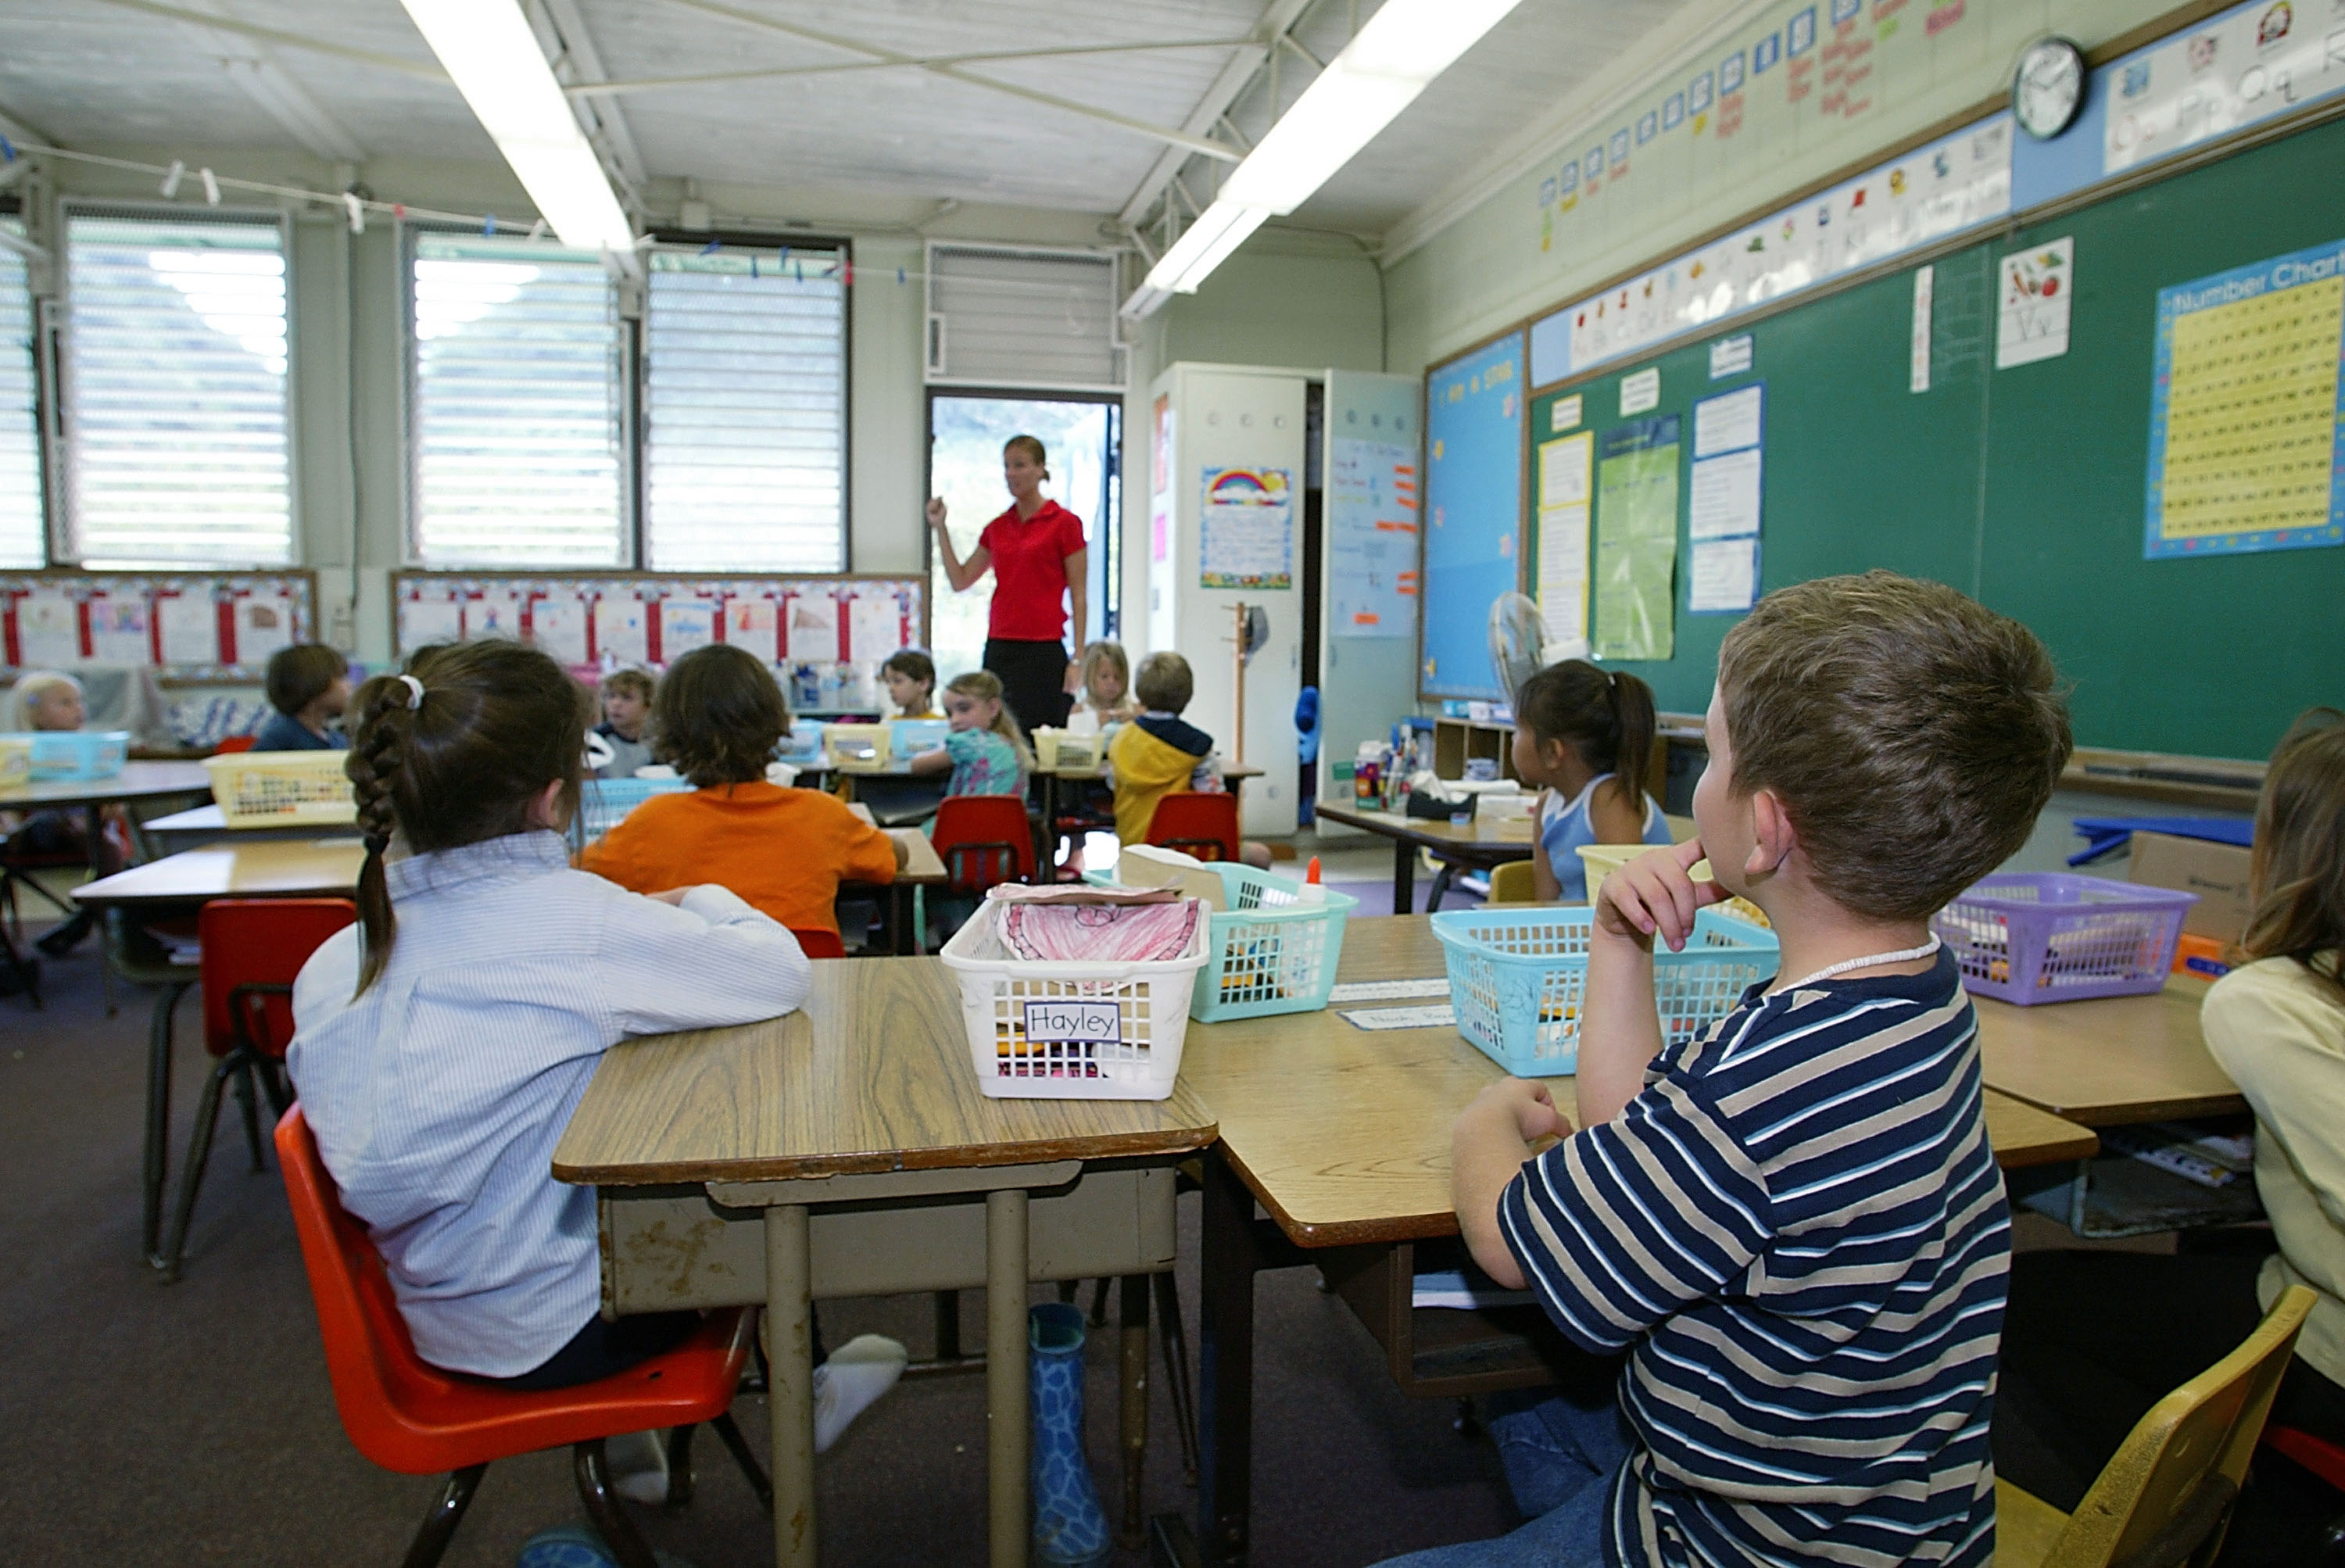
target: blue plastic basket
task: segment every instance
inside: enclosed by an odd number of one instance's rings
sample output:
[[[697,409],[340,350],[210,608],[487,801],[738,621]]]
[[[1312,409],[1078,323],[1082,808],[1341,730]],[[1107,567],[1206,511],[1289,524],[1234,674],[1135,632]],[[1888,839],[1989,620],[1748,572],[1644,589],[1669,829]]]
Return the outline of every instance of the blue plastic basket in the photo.
[[[1207,962],[1196,976],[1190,1011],[1193,1021],[1212,1023],[1325,1009],[1335,982],[1346,920],[1358,900],[1324,888],[1324,902],[1303,902],[1302,883],[1230,862],[1208,862],[1204,869],[1221,877],[1228,910],[1210,914]],[[1088,871],[1084,880],[1097,885],[1116,885],[1112,872]]]
[[[890,721],[890,737],[891,756],[902,759],[943,746],[950,727],[947,719],[897,719]]]
[[[783,738],[778,751],[778,759],[804,769],[822,760],[824,724],[817,720],[800,718],[793,721],[789,733]]]
[[[33,781],[66,781],[109,778],[119,774],[126,765],[130,738],[127,731],[19,731],[6,738],[29,744]]]
[[[1591,910],[1577,907],[1485,909],[1436,913],[1430,924],[1444,949],[1452,1005],[1461,1034],[1515,1076],[1568,1075],[1576,1071],[1578,1033],[1587,979]],[[1776,934],[1711,909],[1699,911],[1693,935],[1680,953],[1657,944],[1654,960],[1658,1009],[1664,1037],[1671,1045],[1689,1040],[1733,1010],[1749,986],[1773,976],[1780,964]]]
[[[683,779],[588,779],[582,787],[580,813],[581,840],[590,842],[603,836],[645,801],[655,795],[685,792],[693,787]]]

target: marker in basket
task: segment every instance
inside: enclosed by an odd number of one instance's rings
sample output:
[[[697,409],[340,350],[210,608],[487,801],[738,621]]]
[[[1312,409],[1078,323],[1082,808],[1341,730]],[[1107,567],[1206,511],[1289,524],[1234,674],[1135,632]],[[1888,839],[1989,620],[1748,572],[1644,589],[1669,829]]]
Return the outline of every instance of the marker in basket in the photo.
[[[1320,859],[1315,855],[1309,861],[1305,872],[1304,885],[1299,893],[1298,901],[1306,904],[1325,904],[1326,894],[1322,881],[1322,867]]]

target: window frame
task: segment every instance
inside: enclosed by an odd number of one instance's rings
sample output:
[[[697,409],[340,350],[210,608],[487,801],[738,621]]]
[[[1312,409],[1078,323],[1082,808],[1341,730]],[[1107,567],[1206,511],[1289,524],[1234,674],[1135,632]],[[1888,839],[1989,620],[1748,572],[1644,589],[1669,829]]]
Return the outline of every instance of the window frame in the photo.
[[[49,392],[52,356],[48,324],[53,313],[49,299],[35,288],[32,257],[19,257],[25,265],[28,366],[32,378],[36,502],[39,516],[40,564],[32,570],[49,570],[58,565],[59,484],[52,453],[53,400]],[[21,232],[30,228],[23,199],[16,191],[0,191],[0,220],[13,219]]]
[[[43,401],[41,443],[49,514],[46,520],[47,569],[112,570],[89,567],[79,533],[72,443],[77,437],[69,416],[78,363],[78,324],[73,292],[73,219],[77,217],[183,224],[240,223],[276,229],[285,283],[286,366],[283,391],[287,484],[288,557],[284,562],[222,560],[123,567],[127,570],[197,573],[307,570],[305,545],[302,399],[296,392],[301,354],[291,213],[282,207],[225,204],[197,209],[157,202],[67,196],[56,201],[51,320],[42,319],[40,297],[35,296],[36,343],[46,348],[46,363],[36,394]]]

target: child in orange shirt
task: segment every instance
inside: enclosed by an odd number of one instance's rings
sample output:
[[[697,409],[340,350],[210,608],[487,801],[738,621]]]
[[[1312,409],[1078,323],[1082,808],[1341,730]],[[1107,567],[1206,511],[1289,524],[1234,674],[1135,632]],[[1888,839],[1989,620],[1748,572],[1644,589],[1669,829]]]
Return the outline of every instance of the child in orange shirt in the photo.
[[[888,883],[907,859],[902,847],[826,793],[768,784],[765,770],[790,721],[787,701],[766,667],[743,648],[712,644],[678,659],[657,687],[650,717],[655,755],[696,786],[692,792],[653,796],[580,856],[579,866],[633,891],[649,892],[703,882],[716,882],[787,928],[838,932],[835,902],[840,881]]]

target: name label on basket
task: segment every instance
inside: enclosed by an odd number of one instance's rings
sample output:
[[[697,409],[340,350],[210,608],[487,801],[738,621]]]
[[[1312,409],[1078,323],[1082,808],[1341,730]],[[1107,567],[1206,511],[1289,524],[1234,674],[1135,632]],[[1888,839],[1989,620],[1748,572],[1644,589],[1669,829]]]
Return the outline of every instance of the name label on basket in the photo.
[[[1095,1043],[1118,1041],[1121,1034],[1121,1008],[1115,1001],[1050,1000],[1027,1001],[1024,1004],[1025,1037],[1033,1043]]]

